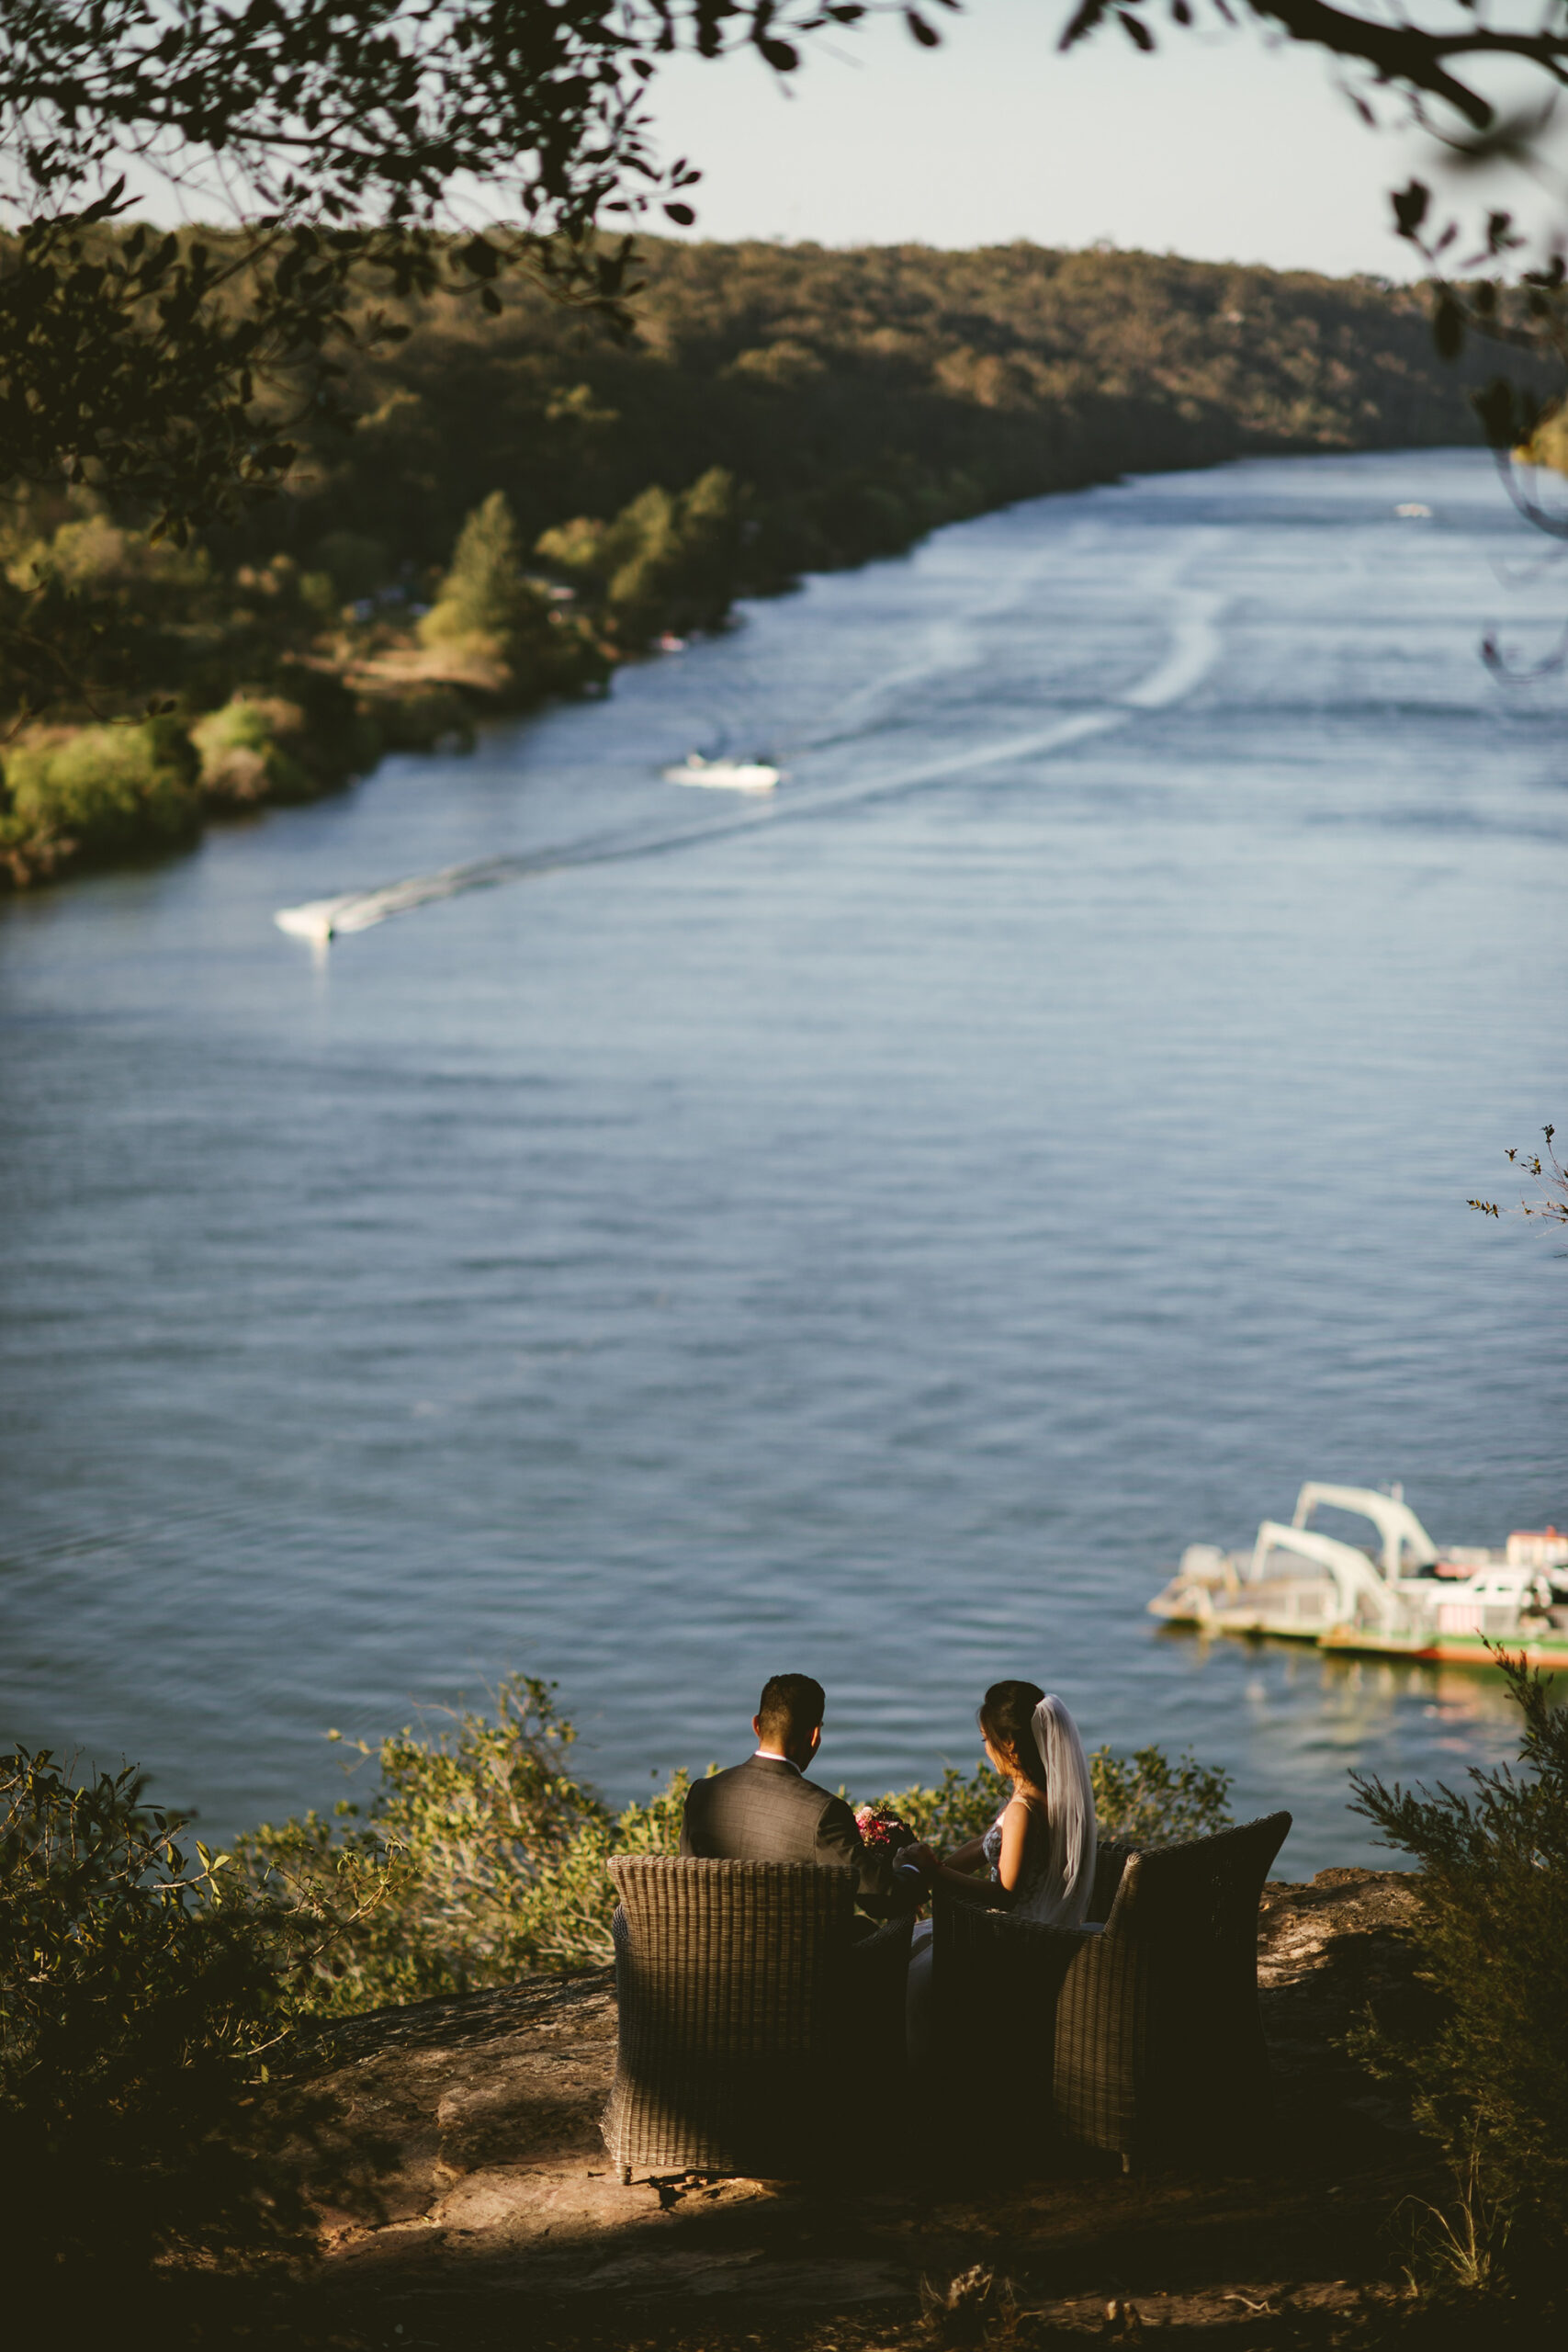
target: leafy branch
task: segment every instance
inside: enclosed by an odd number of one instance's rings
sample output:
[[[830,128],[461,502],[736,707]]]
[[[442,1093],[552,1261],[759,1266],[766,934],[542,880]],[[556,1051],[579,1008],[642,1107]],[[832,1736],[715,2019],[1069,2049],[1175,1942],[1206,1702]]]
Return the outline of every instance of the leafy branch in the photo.
[[[1544,1218],[1558,1224],[1568,1224],[1568,1167],[1559,1160],[1552,1147],[1556,1129],[1550,1123],[1542,1130],[1546,1147],[1546,1159],[1513,1148],[1506,1149],[1505,1159],[1536,1180],[1539,1197],[1535,1202],[1522,1197],[1514,1214]],[[1501,1213],[1498,1204],[1475,1197],[1467,1203],[1471,1209],[1497,1219]]]

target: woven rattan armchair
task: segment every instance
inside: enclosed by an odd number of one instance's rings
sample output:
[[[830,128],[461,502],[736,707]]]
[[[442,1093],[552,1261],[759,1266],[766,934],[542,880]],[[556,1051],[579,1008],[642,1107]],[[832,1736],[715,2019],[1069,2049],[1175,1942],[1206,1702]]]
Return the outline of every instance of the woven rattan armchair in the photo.
[[[602,2131],[619,2177],[681,2170],[792,2178],[837,2155],[898,2097],[903,2082],[905,1996],[912,1913],[855,1940],[853,1874],[811,1864],[620,1855],[607,1864],[621,1901],[615,1920],[619,2022],[615,2074]]]
[[[1055,1930],[936,1893],[932,1990],[937,2049],[950,2085],[997,2085],[996,2113],[1030,2116],[1035,2132],[1049,2117],[1061,2139],[1122,2155],[1125,2167],[1184,2148],[1231,2140],[1258,2127],[1269,2112],[1269,2070],[1257,2003],[1257,1920],[1262,1884],[1292,1823],[1284,1812],[1204,1838],[1155,1849],[1108,1849],[1097,1876],[1095,1905],[1109,1905],[1103,1925]],[[1006,2085],[998,2084],[998,2050],[1006,2046]]]

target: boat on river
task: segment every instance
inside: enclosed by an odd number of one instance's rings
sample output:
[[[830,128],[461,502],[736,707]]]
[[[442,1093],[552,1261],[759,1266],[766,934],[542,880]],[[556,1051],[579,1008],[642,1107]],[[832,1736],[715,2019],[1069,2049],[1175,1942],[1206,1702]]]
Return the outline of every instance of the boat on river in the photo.
[[[706,759],[694,751],[682,763],[662,770],[664,779],[673,783],[707,788],[759,793],[772,791],[779,783],[784,771],[761,758],[748,761],[719,757]]]
[[[1215,1633],[1289,1638],[1343,1652],[1483,1665],[1495,1663],[1492,1643],[1540,1667],[1568,1666],[1568,1534],[1555,1529],[1514,1531],[1502,1547],[1436,1545],[1397,1487],[1388,1493],[1309,1481],[1300,1488],[1291,1523],[1264,1520],[1250,1553],[1228,1553],[1210,1544],[1190,1544],[1175,1576],[1147,1606],[1164,1623]],[[1359,1544],[1311,1525],[1320,1507],[1370,1521],[1376,1542]]]

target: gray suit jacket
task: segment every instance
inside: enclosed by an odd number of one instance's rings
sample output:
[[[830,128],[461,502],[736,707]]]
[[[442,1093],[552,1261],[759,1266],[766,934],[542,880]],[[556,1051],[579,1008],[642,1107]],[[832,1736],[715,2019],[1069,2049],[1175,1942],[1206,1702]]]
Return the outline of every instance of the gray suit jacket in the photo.
[[[853,1871],[859,1905],[877,1917],[905,1909],[919,1899],[919,1891],[895,1877],[890,1855],[867,1849],[846,1801],[807,1780],[794,1765],[782,1759],[754,1756],[736,1767],[693,1783],[686,1797],[680,1852],[691,1857],[806,1862]]]

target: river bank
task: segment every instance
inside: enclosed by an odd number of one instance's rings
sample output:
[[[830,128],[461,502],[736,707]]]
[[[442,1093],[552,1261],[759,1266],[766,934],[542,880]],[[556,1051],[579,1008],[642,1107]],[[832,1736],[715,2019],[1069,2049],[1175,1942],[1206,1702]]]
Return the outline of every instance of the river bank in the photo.
[[[55,718],[17,726],[0,755],[0,889],[28,890],[73,873],[138,862],[195,846],[209,823],[306,803],[341,789],[395,752],[458,753],[472,748],[478,721],[537,699],[520,688],[501,650],[486,639],[425,649],[411,629],[384,622],[336,640],[309,638],[278,654],[257,683],[238,683],[226,701],[209,710],[171,707],[85,720]]]

